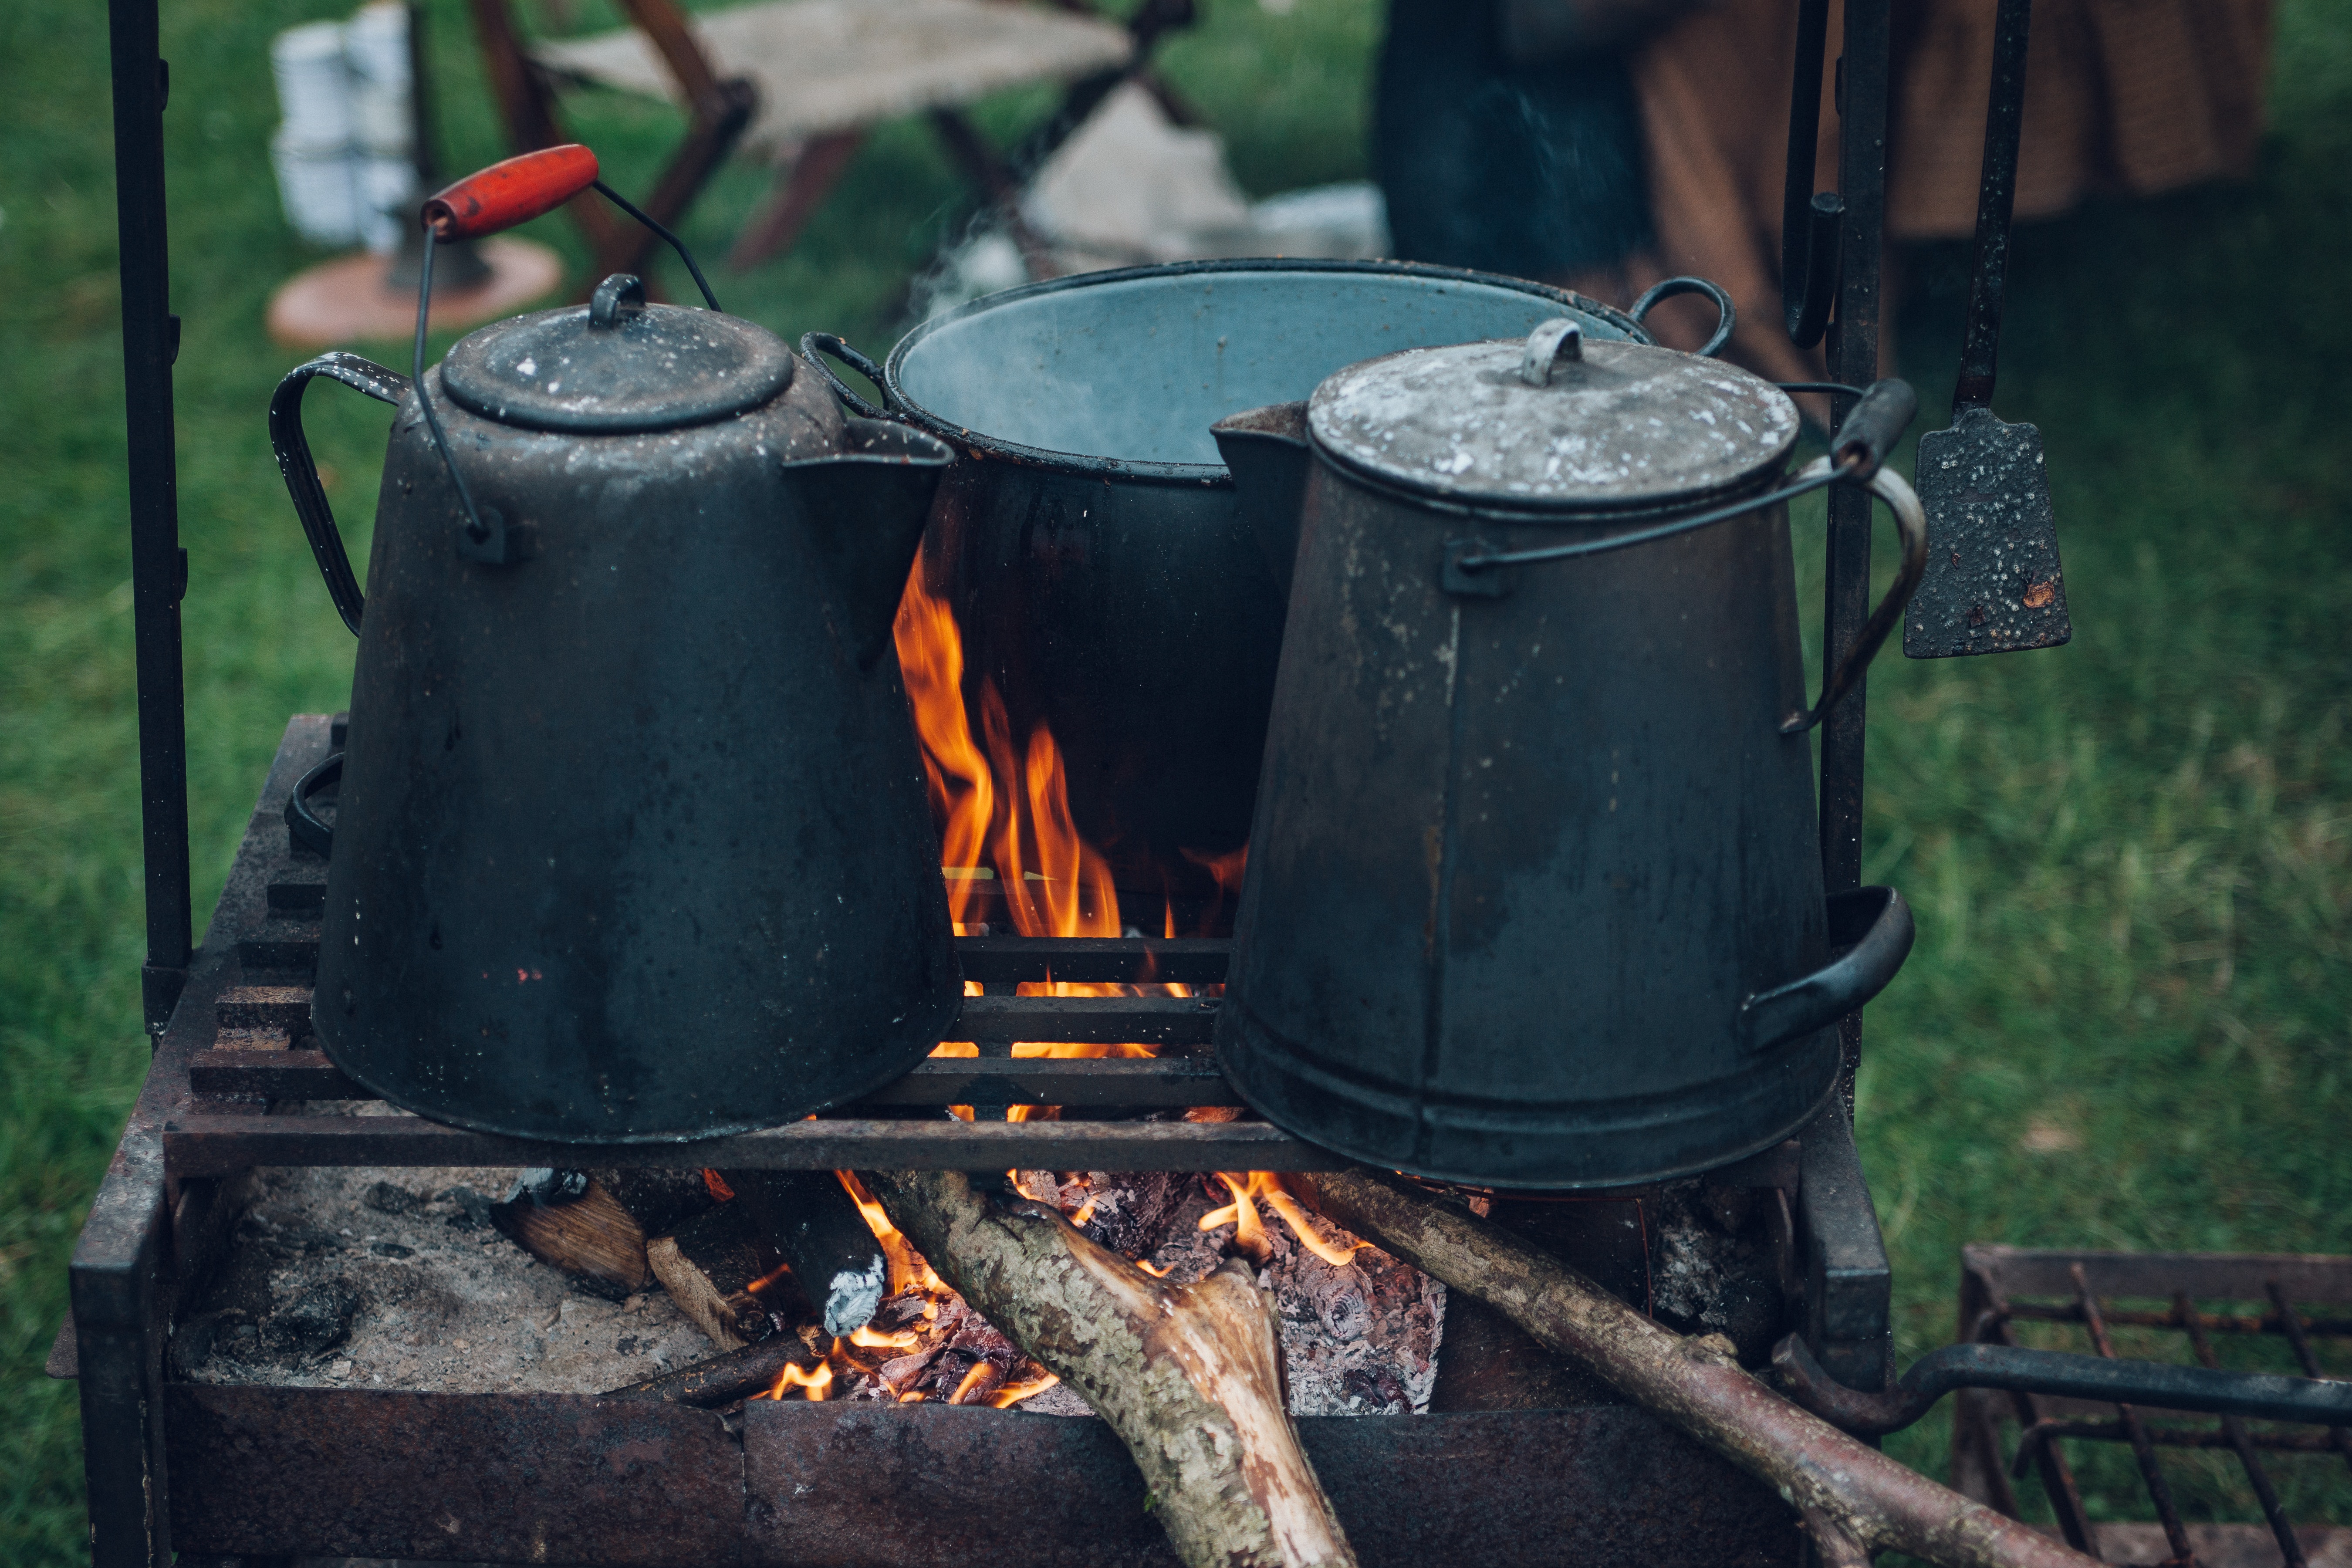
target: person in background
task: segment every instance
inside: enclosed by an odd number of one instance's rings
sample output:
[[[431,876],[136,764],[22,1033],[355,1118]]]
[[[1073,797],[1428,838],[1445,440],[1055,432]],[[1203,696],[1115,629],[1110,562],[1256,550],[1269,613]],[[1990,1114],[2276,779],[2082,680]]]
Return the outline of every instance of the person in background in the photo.
[[[1540,278],[1621,305],[1662,277],[1693,272],[1726,286],[1740,311],[1730,356],[1778,380],[1819,377],[1819,354],[1797,350],[1780,326],[1779,233],[1796,4],[1791,0],[1394,0],[1376,79],[1371,154],[1399,258]],[[2252,172],[2262,131],[2273,0],[2035,0],[2015,218],[2054,216],[2095,195],[2146,195]],[[1907,0],[1894,8],[1887,219],[1889,241],[1964,237],[1973,233],[1992,37],[1994,0]],[[1694,348],[1712,327],[1711,307],[1685,298],[1663,304],[1652,321],[1662,340]],[[1816,185],[1835,188],[1838,130],[1832,72],[1825,71]],[[1828,57],[1841,50],[1840,5],[1832,4]]]

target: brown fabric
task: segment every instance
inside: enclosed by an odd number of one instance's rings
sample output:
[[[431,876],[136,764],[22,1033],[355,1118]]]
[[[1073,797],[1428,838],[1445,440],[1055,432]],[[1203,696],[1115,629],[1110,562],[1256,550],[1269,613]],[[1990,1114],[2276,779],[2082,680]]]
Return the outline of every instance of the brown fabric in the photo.
[[[2057,215],[2094,194],[2150,195],[2212,178],[2251,174],[2260,137],[2273,0],[2036,0],[2016,212],[2021,220]],[[1741,316],[1731,356],[1780,380],[1819,377],[1819,354],[1800,353],[1780,330],[1780,222],[1795,9],[1791,0],[1723,0],[1666,29],[1635,54],[1633,72],[1642,104],[1657,248],[1622,269],[1626,295],[1663,276],[1688,272],[1713,278],[1731,292]],[[1993,0],[1914,0],[1897,7],[1888,193],[1889,238],[1962,237],[1973,233],[1992,37]],[[1661,307],[1655,318],[1663,340],[1695,347],[1711,325],[1705,303],[1681,300]],[[1826,70],[1816,188],[1834,188],[1838,124]],[[1832,5],[1828,58],[1840,50],[1840,7]],[[1588,290],[1615,295],[1614,279],[1590,279]]]

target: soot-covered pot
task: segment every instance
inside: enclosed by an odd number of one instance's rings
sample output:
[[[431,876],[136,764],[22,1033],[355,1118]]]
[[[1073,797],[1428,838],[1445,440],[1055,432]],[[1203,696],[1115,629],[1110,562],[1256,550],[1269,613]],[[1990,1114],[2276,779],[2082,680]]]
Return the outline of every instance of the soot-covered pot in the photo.
[[[824,383],[772,334],[738,317],[646,302],[635,278],[614,277],[587,306],[540,311],[476,331],[416,385],[351,354],[329,354],[291,373],[271,407],[280,463],[340,609],[361,639],[328,876],[313,1018],[324,1049],[349,1076],[397,1105],[457,1125],[533,1138],[599,1142],[668,1141],[774,1125],[877,1088],[926,1056],[957,1014],[961,990],[920,769],[888,629],[949,449],[902,425],[845,419]],[[352,580],[299,427],[302,389],[322,374],[395,405],[364,600]],[[447,462],[435,444],[420,389],[446,435]]]

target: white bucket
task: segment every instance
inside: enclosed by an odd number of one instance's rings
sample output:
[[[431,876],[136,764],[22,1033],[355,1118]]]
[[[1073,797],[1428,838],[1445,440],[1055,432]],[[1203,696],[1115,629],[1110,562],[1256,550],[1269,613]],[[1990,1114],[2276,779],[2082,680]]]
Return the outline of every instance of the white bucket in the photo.
[[[351,140],[350,97],[341,23],[320,22],[292,27],[276,36],[271,44],[271,62],[282,114],[282,135],[292,143],[314,149],[345,144]]]
[[[364,155],[384,159],[409,159],[413,152],[412,84],[407,7],[398,0],[381,0],[361,7],[342,28],[343,52],[348,73],[351,134],[355,147]]]
[[[353,178],[353,163],[347,144],[309,145],[289,133],[291,127],[282,127],[271,139],[271,156],[287,219],[300,236],[316,244],[332,247],[347,246],[361,237],[360,210]]]

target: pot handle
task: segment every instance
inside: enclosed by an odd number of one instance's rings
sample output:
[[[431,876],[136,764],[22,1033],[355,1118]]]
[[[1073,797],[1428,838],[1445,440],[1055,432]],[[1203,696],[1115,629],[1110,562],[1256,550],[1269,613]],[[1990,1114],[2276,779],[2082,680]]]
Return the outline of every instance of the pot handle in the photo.
[[[281,380],[272,398],[268,416],[271,441],[293,504],[336,608],[353,635],[358,634],[365,604],[319,478],[300,420],[300,402],[309,384],[321,375],[356,389],[382,402],[398,405],[410,389],[409,378],[357,355],[332,351],[294,369]]]
[[[889,391],[884,369],[835,334],[810,331],[800,341],[801,353],[824,379],[837,399],[856,416],[870,419],[887,419],[899,416],[896,403]],[[851,390],[824,361],[827,354],[849,365],[881,392],[886,405],[877,407]]]
[[[1876,467],[1866,482],[1871,492],[1887,504],[1895,516],[1903,555],[1895,579],[1864,626],[1857,640],[1832,670],[1816,706],[1787,716],[1779,728],[1783,735],[1800,734],[1818,724],[1856,683],[1901,616],[1923,576],[1927,561],[1927,526],[1923,509],[1910,485],[1897,472]],[[1832,458],[1819,458],[1796,477],[1800,480],[1831,470]]]
[[[1664,279],[1642,294],[1627,312],[1637,324],[1645,324],[1645,317],[1657,304],[1670,298],[1691,293],[1704,294],[1713,301],[1719,312],[1717,329],[1698,353],[1701,357],[1714,357],[1728,342],[1736,329],[1737,318],[1733,300],[1726,289],[1710,280],[1693,276],[1681,276]]]
[[[1839,954],[1822,968],[1798,979],[1747,997],[1740,1005],[1738,1023],[1744,1050],[1758,1054],[1810,1035],[1864,1005],[1882,991],[1903,964],[1915,941],[1915,921],[1906,902],[1891,888],[1873,886],[1830,896],[1827,901],[1830,942]]]

